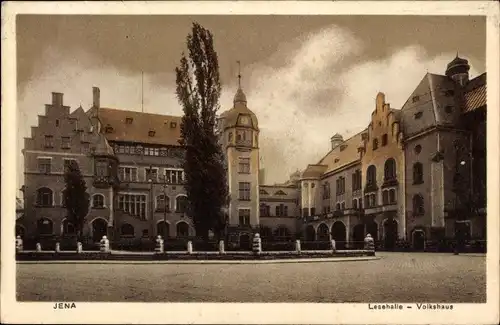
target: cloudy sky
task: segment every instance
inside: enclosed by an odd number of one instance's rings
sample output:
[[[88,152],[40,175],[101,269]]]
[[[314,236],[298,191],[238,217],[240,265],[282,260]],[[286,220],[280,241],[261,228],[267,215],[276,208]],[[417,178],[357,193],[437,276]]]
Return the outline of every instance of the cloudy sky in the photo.
[[[18,147],[23,148],[23,137],[30,136],[30,127],[37,124],[37,115],[44,113],[44,104],[51,102],[51,92],[63,92],[65,104],[74,109],[80,105],[87,110],[92,102],[92,86],[101,87],[101,106],[133,110],[141,110],[141,71],[144,71],[144,111],[153,113],[182,114],[176,98],[174,70],[185,47],[185,39],[194,20],[213,32],[220,65],[223,90],[221,101],[222,111],[230,108],[237,85],[237,60],[242,64],[242,85],[248,100],[248,105],[257,115],[261,129],[261,155],[267,183],[285,181],[290,173],[320,159],[329,149],[329,138],[336,132],[348,137],[367,127],[377,92],[382,91],[393,108],[400,108],[415,87],[427,72],[443,74],[447,63],[458,54],[468,59],[472,66],[471,75],[475,76],[485,71],[485,19],[481,17],[370,16],[27,16],[18,15],[17,21]],[[19,152],[18,186],[23,185],[22,156]]]

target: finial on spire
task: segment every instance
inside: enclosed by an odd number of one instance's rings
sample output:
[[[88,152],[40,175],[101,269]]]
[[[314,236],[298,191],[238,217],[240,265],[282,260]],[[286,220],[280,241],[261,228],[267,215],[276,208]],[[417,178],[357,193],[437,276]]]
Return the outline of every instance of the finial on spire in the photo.
[[[457,50],[456,54],[456,58],[460,57],[459,56],[459,51]]]
[[[238,88],[242,89],[241,88],[241,63],[238,59],[237,64],[238,62]]]

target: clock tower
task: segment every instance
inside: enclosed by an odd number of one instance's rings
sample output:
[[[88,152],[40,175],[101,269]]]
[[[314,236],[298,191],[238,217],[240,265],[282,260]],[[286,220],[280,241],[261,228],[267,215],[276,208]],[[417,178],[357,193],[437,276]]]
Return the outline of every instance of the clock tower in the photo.
[[[227,161],[227,165],[230,200],[228,215],[229,215],[229,231],[234,237],[238,236],[241,246],[242,242],[252,238],[252,234],[260,224],[259,217],[259,134],[258,121],[256,116],[247,106],[247,100],[240,84],[234,98],[232,108],[221,115],[221,138]]]

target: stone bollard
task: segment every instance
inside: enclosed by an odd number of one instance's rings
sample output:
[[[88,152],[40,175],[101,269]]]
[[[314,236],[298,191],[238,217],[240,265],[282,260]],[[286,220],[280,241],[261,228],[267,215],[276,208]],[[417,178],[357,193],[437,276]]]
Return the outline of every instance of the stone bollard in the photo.
[[[300,240],[296,240],[295,244],[296,250],[296,251],[299,255],[301,252],[301,244]]]
[[[254,253],[255,254],[259,254],[262,252],[262,248],[260,234],[258,233],[257,232],[254,236],[252,244],[252,249]]]
[[[56,253],[60,253],[61,249],[60,251],[60,243],[58,242],[56,242],[55,247],[55,251]]]
[[[83,251],[82,243],[81,242],[77,242],[77,253],[82,253]]]
[[[40,243],[36,243],[36,252],[41,252],[42,250],[41,244]]]
[[[188,241],[187,246],[187,250],[188,254],[192,254],[193,252],[193,248],[192,241]]]
[[[109,252],[109,239],[108,241],[107,236],[103,236],[100,242],[100,251],[101,253],[105,253]]]
[[[224,242],[225,241],[221,240],[219,242],[219,253],[221,254],[225,254],[225,249]]]
[[[164,253],[164,241],[160,235],[158,235],[156,241],[155,252],[160,254],[163,253]]]
[[[374,240],[371,235],[372,234],[367,234],[364,240],[364,249],[366,250],[375,251],[375,245]]]
[[[16,252],[22,252],[23,250],[23,241],[21,237],[19,236],[17,236],[16,239]]]
[[[334,239],[331,239],[331,243],[332,251],[335,252],[336,252],[336,243]]]

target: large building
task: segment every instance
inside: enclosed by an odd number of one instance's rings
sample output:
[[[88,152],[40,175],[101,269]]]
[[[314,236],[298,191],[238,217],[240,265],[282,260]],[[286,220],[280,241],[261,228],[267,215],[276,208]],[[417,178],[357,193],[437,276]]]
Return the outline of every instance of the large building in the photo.
[[[485,239],[486,234],[486,73],[469,81],[467,60],[456,57],[447,67],[445,75],[426,74],[401,109],[391,108],[383,93],[377,94],[370,124],[348,140],[336,133],[331,139],[331,149],[317,163],[308,165],[303,171],[294,173],[285,184],[263,185],[264,171],[260,165],[258,117],[250,110],[243,90],[239,87],[235,95],[232,108],[224,112],[218,119],[217,131],[226,156],[230,202],[227,210],[231,243],[248,246],[253,232],[260,232],[266,241],[287,241],[297,237],[307,241],[327,241],[331,237],[337,240],[339,247],[354,247],[361,244],[365,235],[369,232],[381,247],[391,249],[402,242],[419,249],[462,231],[469,238]],[[25,162],[24,215],[16,221],[16,233],[28,238],[59,240],[74,236],[74,227],[67,221],[63,199],[64,183],[64,166],[71,160],[77,161],[87,184],[91,204],[84,231],[89,242],[96,242],[105,234],[117,245],[144,245],[157,235],[173,238],[188,238],[196,235],[187,213],[187,203],[182,166],[184,152],[179,143],[181,118],[101,107],[99,88],[93,88],[93,106],[86,112],[80,107],[72,112],[63,103],[63,95],[56,92],[29,138],[25,139],[24,156]]]
[[[486,239],[486,73],[469,81],[469,61],[457,57],[447,65],[445,76],[428,73],[424,76],[401,109],[391,108],[382,92],[377,95],[370,123],[367,128],[345,141],[337,134],[331,138],[332,148],[318,163],[307,166],[300,179],[301,197],[301,207],[305,236],[310,240],[325,240],[330,236],[341,242],[348,242],[351,247],[361,244],[365,235],[371,233],[379,246],[390,250],[399,244],[411,245],[415,249],[424,249],[426,245],[438,245],[447,239],[454,239],[457,232],[467,239]]]

